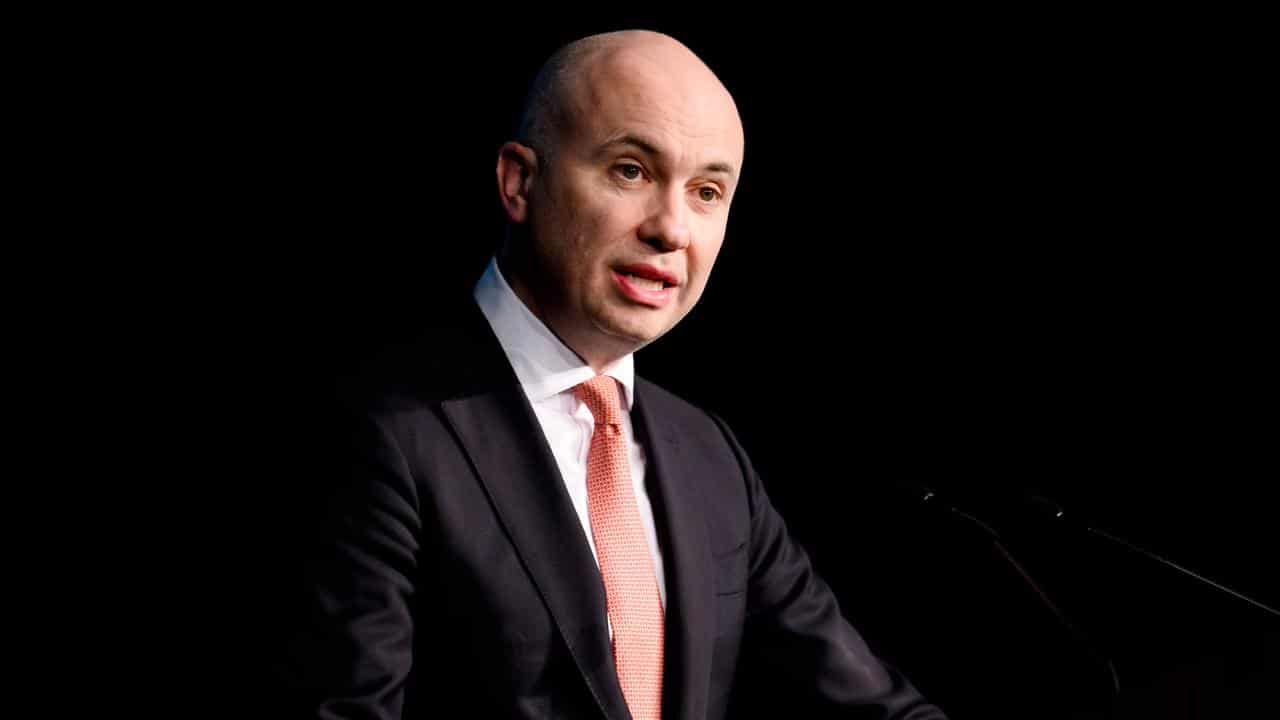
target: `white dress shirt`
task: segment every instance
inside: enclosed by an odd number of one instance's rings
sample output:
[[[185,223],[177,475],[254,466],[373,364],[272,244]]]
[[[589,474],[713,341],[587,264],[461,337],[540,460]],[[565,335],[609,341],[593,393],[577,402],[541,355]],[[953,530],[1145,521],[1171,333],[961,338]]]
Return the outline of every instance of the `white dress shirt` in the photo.
[[[599,561],[590,527],[587,491],[587,459],[595,424],[589,408],[572,393],[575,386],[594,377],[596,373],[555,335],[526,307],[505,280],[494,257],[476,285],[473,295],[496,335],[531,405],[550,447],[592,553],[598,567]],[[651,504],[644,481],[646,463],[644,449],[635,441],[630,414],[634,398],[634,361],[631,353],[604,369],[603,374],[615,378],[622,388],[623,431],[628,443],[630,472],[642,526],[652,557],[659,594],[665,610],[666,594],[663,560],[657,540]]]

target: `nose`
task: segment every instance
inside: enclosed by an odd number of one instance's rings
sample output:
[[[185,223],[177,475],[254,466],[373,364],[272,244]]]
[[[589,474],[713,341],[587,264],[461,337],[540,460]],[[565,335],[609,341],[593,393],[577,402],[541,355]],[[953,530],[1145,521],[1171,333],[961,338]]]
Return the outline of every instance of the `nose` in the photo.
[[[691,239],[688,218],[689,209],[686,204],[682,189],[674,188],[659,194],[654,201],[654,205],[639,229],[641,239],[647,243],[662,251],[677,251],[689,246]]]

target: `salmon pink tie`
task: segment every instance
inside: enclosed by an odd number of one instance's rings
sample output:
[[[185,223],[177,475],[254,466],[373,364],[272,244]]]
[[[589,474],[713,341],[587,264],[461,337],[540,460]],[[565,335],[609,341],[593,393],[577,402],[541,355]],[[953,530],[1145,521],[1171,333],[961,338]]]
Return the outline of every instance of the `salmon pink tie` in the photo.
[[[664,640],[664,617],[652,559],[641,522],[629,469],[627,441],[622,428],[622,412],[617,381],[607,376],[597,376],[573,388],[575,395],[587,405],[595,421],[588,458],[587,485],[590,526],[606,591],[607,611],[613,634],[613,653],[622,692],[634,720],[660,720],[661,710]]]

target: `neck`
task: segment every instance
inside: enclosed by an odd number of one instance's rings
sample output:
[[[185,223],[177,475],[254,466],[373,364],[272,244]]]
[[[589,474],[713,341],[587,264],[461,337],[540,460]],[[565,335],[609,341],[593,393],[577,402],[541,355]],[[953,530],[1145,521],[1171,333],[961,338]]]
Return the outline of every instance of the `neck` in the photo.
[[[562,329],[572,327],[572,323],[560,323],[548,309],[549,305],[539,302],[533,288],[526,280],[523,266],[505,247],[498,253],[498,264],[503,276],[517,297],[535,317],[539,319],[562,343],[598,374],[627,355],[634,352],[634,348],[619,347],[615,348],[600,347],[600,343],[589,342],[587,338],[580,337]]]

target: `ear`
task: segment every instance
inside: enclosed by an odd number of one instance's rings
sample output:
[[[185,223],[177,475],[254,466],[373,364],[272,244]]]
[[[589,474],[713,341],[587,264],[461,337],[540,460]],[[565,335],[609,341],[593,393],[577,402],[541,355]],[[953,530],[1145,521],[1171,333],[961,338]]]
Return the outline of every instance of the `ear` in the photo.
[[[507,142],[500,148],[496,171],[500,198],[510,220],[514,223],[522,223],[527,220],[529,213],[529,197],[533,180],[539,170],[537,156],[531,148],[516,142]]]

